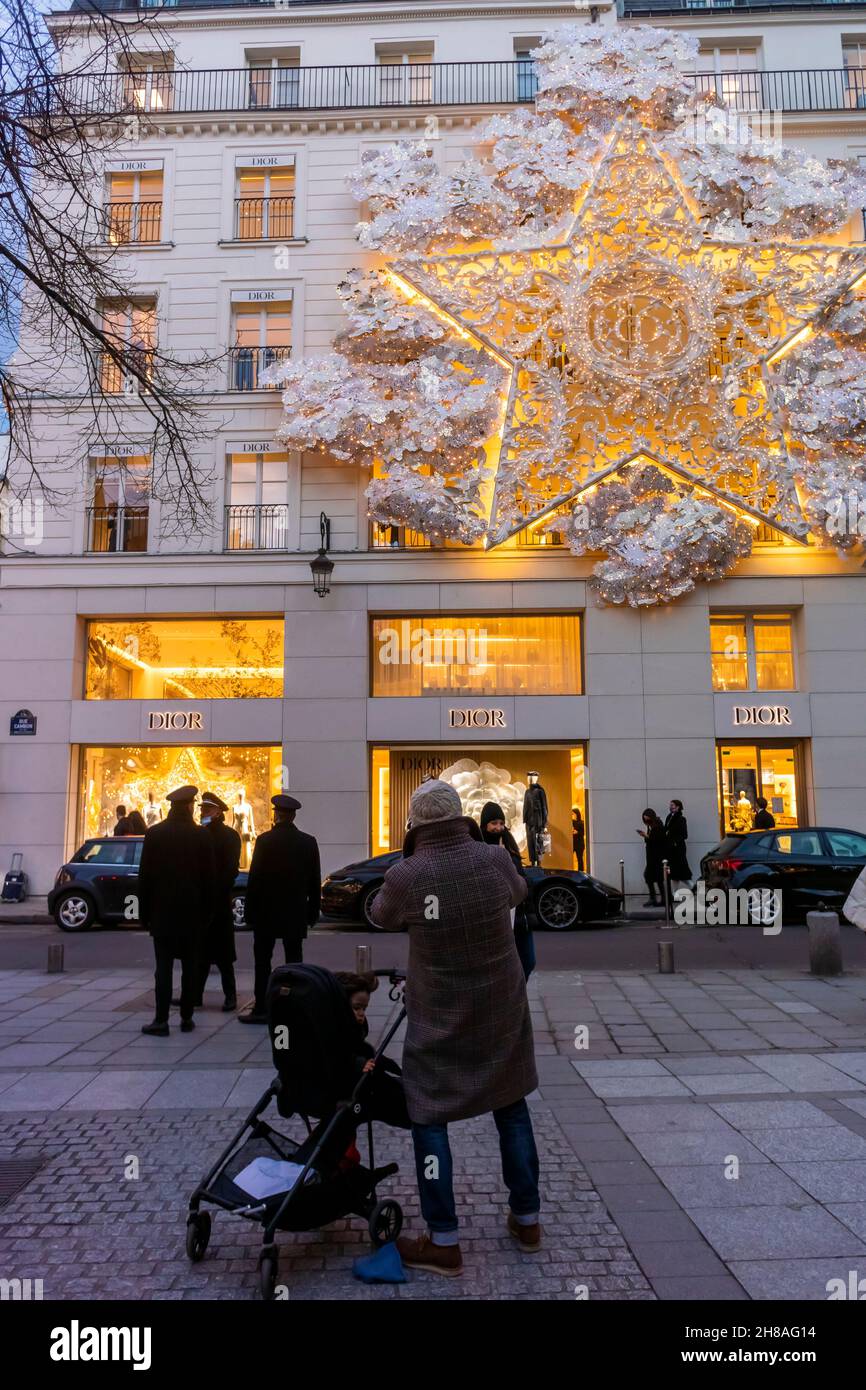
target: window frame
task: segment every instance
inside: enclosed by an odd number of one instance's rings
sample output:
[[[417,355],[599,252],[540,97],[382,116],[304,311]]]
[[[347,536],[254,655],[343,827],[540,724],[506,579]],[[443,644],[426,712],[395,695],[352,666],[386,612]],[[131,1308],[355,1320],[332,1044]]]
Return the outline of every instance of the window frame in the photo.
[[[790,611],[757,610],[745,612],[711,611],[709,616],[710,636],[709,646],[711,669],[711,686],[714,694],[763,694],[769,692],[795,692],[798,688],[798,674],[795,639],[795,614]],[[758,684],[758,653],[756,645],[755,624],[771,624],[775,618],[781,627],[786,622],[790,633],[790,654],[793,682],[792,686],[763,686]],[[727,689],[716,685],[712,637],[714,624],[723,622],[741,622],[745,624],[746,644],[746,669],[747,683],[744,687]]]

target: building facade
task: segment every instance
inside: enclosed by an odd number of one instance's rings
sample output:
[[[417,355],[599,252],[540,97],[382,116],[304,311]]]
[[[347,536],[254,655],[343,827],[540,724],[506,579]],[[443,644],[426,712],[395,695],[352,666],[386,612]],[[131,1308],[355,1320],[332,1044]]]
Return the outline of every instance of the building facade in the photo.
[[[105,323],[132,345],[221,355],[220,380],[211,382],[212,432],[200,455],[210,501],[196,534],[179,536],[168,507],[151,501],[142,403],[108,366],[101,384],[116,408],[102,445],[70,461],[70,396],[81,379],[75,363],[50,364],[37,413],[42,472],[75,500],[45,508],[38,539],[6,549],[0,564],[0,855],[22,850],[33,892],[46,892],[61,861],[88,836],[110,833],[118,803],[157,819],[170,786],[185,782],[221,790],[250,849],[269,820],[269,795],[283,786],[304,803],[299,821],[320,840],[324,870],[400,845],[411,787],[430,772],[454,779],[469,812],[497,799],[520,834],[524,786],[534,771],[549,795],[550,866],[573,866],[572,808],[585,819],[588,868],[599,877],[642,893],[641,811],[681,797],[689,820],[691,865],[729,829],[748,829],[758,795],[766,796],[780,829],[818,823],[866,831],[866,594],[861,556],[791,543],[768,529],[734,575],[667,606],[637,610],[601,606],[588,580],[592,562],[573,557],[553,533],[528,529],[495,549],[429,545],[421,535],[368,522],[364,470],[278,447],[279,394],[259,379],[276,360],[326,351],[343,318],[335,287],[349,268],[370,262],[356,240],[360,211],[344,181],[366,152],[396,140],[426,139],[444,169],[465,159],[490,113],[533,102],[532,50],[545,30],[576,19],[572,3],[357,4],[179,4],[160,13],[171,48],[142,52],[118,78],[143,113],[105,166],[103,237],[128,259],[136,291],[128,303],[104,305]],[[582,22],[686,28],[701,40],[696,76],[746,113],[767,112],[779,137],[823,157],[866,157],[866,5],[661,7],[635,0],[621,13],[603,3],[578,12]],[[330,524],[331,592],[316,595],[310,569],[324,515]],[[852,208],[849,237],[863,240],[862,211]],[[51,22],[84,24],[74,11]]]

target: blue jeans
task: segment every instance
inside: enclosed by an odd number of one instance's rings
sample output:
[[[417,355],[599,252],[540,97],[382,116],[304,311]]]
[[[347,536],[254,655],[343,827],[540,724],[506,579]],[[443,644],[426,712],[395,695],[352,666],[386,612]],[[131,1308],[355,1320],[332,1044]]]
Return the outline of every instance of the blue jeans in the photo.
[[[446,1124],[412,1124],[417,1179],[422,1213],[432,1235],[451,1236],[434,1243],[455,1243],[458,1224],[453,1188],[453,1165]],[[539,1163],[529,1111],[525,1100],[521,1099],[492,1113],[499,1135],[503,1179],[509,1191],[509,1204],[512,1212],[521,1224],[532,1224],[539,1214]],[[437,1165],[429,1163],[435,1157]]]

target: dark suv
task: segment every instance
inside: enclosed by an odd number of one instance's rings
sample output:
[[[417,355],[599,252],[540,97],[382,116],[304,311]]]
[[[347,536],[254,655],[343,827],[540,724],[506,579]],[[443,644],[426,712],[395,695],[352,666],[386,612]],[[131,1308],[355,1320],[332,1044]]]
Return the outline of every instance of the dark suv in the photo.
[[[807,912],[822,904],[840,912],[853,884],[866,864],[866,833],[830,827],[805,827],[730,834],[701,861],[701,875],[708,888],[781,890],[784,920],[803,920]]]
[[[88,930],[97,922],[107,925],[138,925],[136,893],[143,837],[139,836],[90,838],[57,873],[54,885],[48,896],[48,907],[59,927],[66,932],[80,932]],[[244,870],[236,877],[233,901],[233,913],[236,930],[244,928],[244,903],[247,875]]]

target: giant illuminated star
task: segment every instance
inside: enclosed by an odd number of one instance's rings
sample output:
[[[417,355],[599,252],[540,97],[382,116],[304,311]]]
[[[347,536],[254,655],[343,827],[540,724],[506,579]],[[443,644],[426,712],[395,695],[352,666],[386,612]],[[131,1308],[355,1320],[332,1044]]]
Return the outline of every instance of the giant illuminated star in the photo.
[[[476,249],[397,262],[392,277],[409,294],[421,293],[432,307],[509,369],[508,393],[492,455],[494,478],[487,495],[488,544],[497,544],[640,459],[650,458],[684,486],[712,496],[740,514],[802,540],[808,529],[792,477],[784,420],[774,398],[774,364],[816,330],[830,307],[866,273],[864,249],[792,242],[742,244],[713,240],[702,231],[676,170],[640,124],[625,118],[616,128],[566,231],[550,243],[511,250]]]

